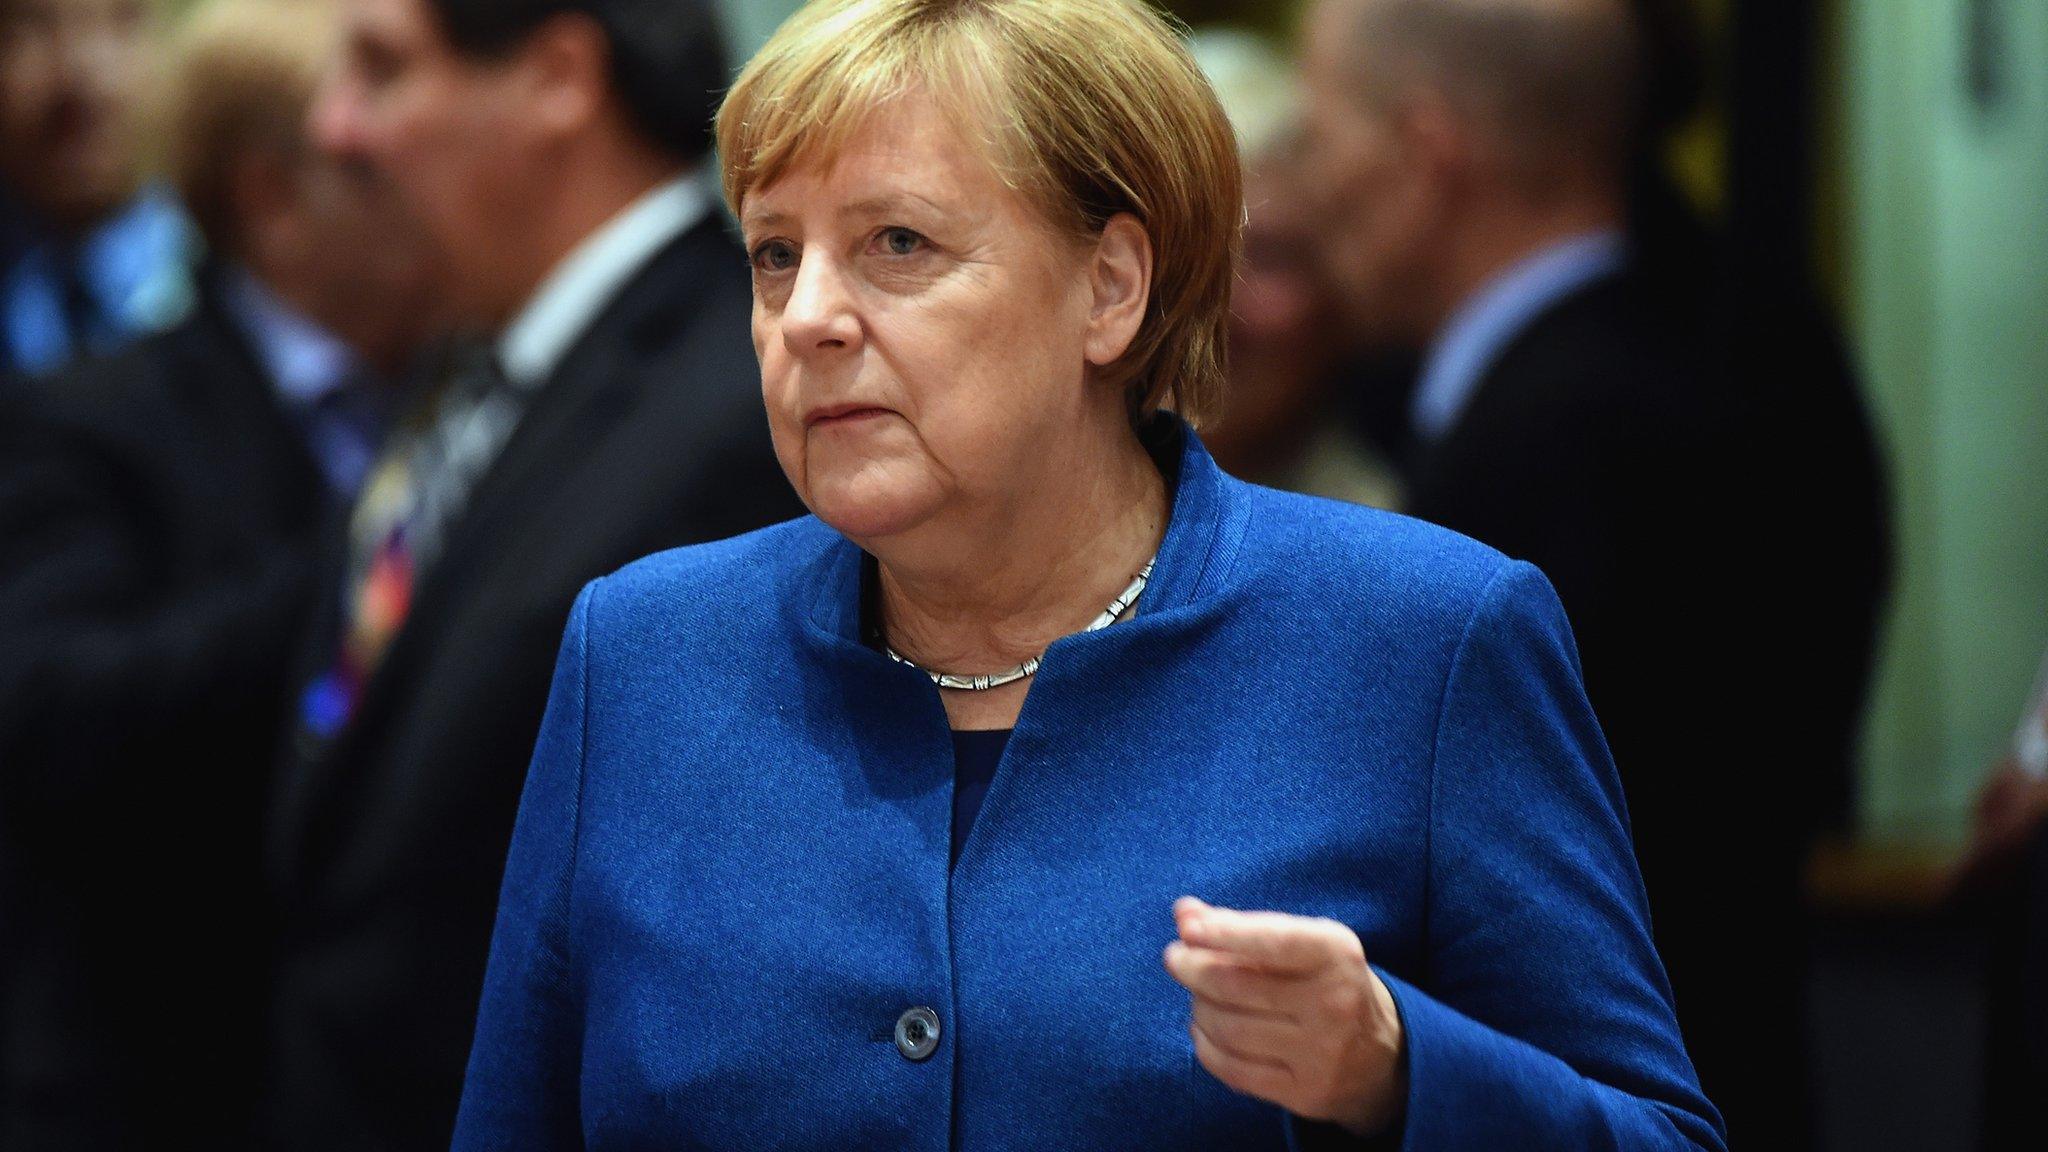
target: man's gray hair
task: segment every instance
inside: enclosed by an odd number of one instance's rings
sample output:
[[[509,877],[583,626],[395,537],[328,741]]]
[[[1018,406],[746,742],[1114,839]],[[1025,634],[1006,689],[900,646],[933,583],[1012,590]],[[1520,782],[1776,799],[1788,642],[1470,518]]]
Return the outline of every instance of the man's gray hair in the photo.
[[[1354,59],[1367,98],[1392,105],[1424,88],[1438,92],[1468,124],[1492,135],[1510,159],[1533,173],[1566,167],[1618,174],[1635,142],[1641,116],[1645,47],[1627,0],[1361,0],[1356,6]]]

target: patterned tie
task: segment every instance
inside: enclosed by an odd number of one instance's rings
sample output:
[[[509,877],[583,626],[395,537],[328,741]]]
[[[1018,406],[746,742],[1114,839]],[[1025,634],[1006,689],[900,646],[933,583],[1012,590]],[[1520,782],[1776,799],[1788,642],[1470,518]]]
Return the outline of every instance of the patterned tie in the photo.
[[[450,381],[429,406],[426,417],[400,429],[366,481],[351,518],[349,560],[340,643],[333,663],[302,693],[300,715],[303,732],[322,741],[331,740],[353,720],[366,687],[409,614],[417,585],[439,556],[446,533],[464,507],[469,493],[512,433],[526,397],[508,383],[486,348],[474,347],[458,352]]]

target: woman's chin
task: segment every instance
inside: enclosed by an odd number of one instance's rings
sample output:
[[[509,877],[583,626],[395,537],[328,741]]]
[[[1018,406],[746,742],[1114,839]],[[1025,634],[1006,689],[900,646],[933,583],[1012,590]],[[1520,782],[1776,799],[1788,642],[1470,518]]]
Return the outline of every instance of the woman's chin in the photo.
[[[813,512],[825,523],[856,542],[874,541],[907,532],[930,519],[944,499],[929,478],[892,475],[895,469],[860,469],[850,475],[813,475],[804,499]]]

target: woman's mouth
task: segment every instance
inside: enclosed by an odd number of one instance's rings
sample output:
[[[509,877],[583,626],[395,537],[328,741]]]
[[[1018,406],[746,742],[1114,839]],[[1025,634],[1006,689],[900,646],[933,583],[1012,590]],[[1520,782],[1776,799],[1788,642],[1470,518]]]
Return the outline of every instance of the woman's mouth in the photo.
[[[813,428],[850,426],[891,414],[890,410],[874,406],[844,405],[821,409],[813,413],[807,421],[807,426]]]

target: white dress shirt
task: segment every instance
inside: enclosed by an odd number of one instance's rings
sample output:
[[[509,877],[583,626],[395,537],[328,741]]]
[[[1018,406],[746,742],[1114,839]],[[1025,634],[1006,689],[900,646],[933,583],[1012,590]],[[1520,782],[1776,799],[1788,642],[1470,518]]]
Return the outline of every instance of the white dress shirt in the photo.
[[[334,491],[353,500],[376,458],[383,430],[385,403],[376,383],[347,344],[292,307],[246,269],[234,265],[224,273],[222,293],[226,309],[247,339],[282,407],[300,424],[309,448]]]
[[[628,282],[663,248],[698,222],[712,209],[711,196],[696,173],[688,173],[652,189],[581,241],[552,270],[498,340],[497,350],[501,369],[512,384],[522,389],[534,387],[550,376],[566,354]]]

